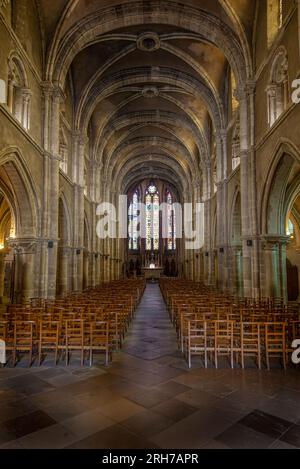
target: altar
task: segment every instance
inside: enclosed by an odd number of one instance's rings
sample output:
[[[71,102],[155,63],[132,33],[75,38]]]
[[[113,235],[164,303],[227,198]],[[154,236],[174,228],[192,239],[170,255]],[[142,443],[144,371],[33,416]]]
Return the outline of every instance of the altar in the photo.
[[[159,267],[142,267],[142,273],[145,279],[159,279],[163,271],[163,268]]]

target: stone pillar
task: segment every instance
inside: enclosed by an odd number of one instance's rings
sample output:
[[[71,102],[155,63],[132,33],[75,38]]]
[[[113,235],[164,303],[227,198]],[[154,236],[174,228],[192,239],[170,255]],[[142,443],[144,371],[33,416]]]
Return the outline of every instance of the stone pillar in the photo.
[[[70,270],[69,272],[70,264],[70,258],[71,250],[69,247],[59,246],[58,249],[58,261],[57,284],[57,294],[63,296],[67,294],[70,290]]]
[[[212,237],[212,170],[209,164],[204,169],[204,178],[203,195],[202,199],[204,203],[204,280],[203,278],[205,284],[210,285],[214,283],[214,271],[215,273],[214,267]]]
[[[276,103],[277,85],[273,84],[268,86],[266,90],[267,94],[268,114],[268,123],[271,127],[276,120],[277,118],[277,107]]]
[[[242,246],[234,246],[231,251],[232,251],[231,255],[232,261],[231,274],[229,287],[233,294],[235,294],[241,297],[243,296],[243,263]]]
[[[259,296],[259,284],[258,273],[259,271],[258,246],[256,238],[258,226],[257,219],[256,192],[256,168],[254,146],[254,102],[255,82],[249,82],[241,89],[239,89],[237,94],[240,102],[240,134],[241,156],[240,172],[241,184],[241,208],[242,228],[243,250],[243,272],[244,294],[246,297]],[[252,240],[252,245],[248,242]]]
[[[288,237],[284,236],[265,236],[262,241],[263,241],[264,267],[264,277],[262,280],[263,292],[263,296],[272,297],[280,297],[287,301],[287,289],[286,266],[286,248]]]
[[[22,118],[21,122],[23,126],[26,130],[29,130],[30,126],[30,106],[31,92],[28,88],[24,88],[21,90],[22,96]]]
[[[73,267],[73,288],[78,291],[82,291],[83,279],[83,256],[84,234],[84,153],[87,140],[85,136],[78,132],[73,132],[73,139],[74,144],[73,149],[73,166],[72,168],[74,184],[74,211],[73,236],[75,252]]]
[[[37,296],[38,292],[38,284],[37,286],[39,268],[38,268],[37,239],[30,239],[14,238],[10,244],[10,246],[14,249],[15,257],[15,273],[14,296],[14,303],[22,303],[29,299]]]
[[[7,103],[9,111],[12,113],[13,111],[13,99],[14,79],[12,75],[10,74],[9,73],[8,80],[7,99]]]
[[[218,269],[218,285],[221,289],[225,289],[227,287],[228,273],[228,251],[227,228],[227,218],[226,214],[228,213],[227,206],[227,181],[223,180],[217,184],[217,241],[216,248],[217,246]]]
[[[59,164],[60,160],[59,153],[59,121],[60,103],[63,98],[63,94],[59,88],[54,88],[51,83],[45,82],[42,85],[43,109],[43,130],[44,162],[44,177],[43,181],[44,197],[44,201],[42,213],[42,235],[43,241],[41,249],[40,295],[44,297],[54,298],[56,294],[57,254],[58,232],[58,206],[59,184]],[[49,248],[49,241],[51,241],[51,248]]]
[[[82,285],[82,289],[89,287],[89,269],[90,257],[89,253],[85,248],[83,251],[83,272]]]
[[[48,250],[49,255],[48,286],[48,298],[55,298],[56,294],[57,257],[58,233],[58,223],[59,207],[58,203],[59,197],[59,166],[60,162],[59,149],[59,128],[60,122],[59,117],[61,100],[63,99],[63,95],[60,89],[56,88],[52,92],[51,108],[50,131],[49,129],[50,140],[49,144],[50,150],[49,174],[50,176],[49,197],[49,228],[48,235],[49,239],[53,241],[53,248]]]

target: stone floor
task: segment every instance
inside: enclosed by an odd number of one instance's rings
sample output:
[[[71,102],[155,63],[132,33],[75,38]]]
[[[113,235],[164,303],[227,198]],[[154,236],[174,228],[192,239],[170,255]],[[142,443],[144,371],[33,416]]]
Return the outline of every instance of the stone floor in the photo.
[[[114,355],[113,363],[108,369],[101,365],[100,360],[91,368],[78,366],[78,357],[72,357],[70,366],[66,368],[61,364],[54,368],[49,360],[39,367],[35,365],[28,369],[24,358],[16,368],[0,368],[0,444],[1,448],[174,448],[300,448],[300,371],[292,368],[286,372],[276,369],[270,372],[251,369],[243,371],[239,369],[231,370],[226,365],[221,369],[203,369],[198,363],[192,370],[188,370],[177,349],[175,333],[171,325],[157,284],[149,283],[139,306],[122,351]]]

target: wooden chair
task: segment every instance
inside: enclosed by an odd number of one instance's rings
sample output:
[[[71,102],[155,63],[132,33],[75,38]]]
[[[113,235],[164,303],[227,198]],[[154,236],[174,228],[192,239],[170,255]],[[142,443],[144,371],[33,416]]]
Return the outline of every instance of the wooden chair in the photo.
[[[222,321],[214,321],[215,334],[214,336],[215,338],[214,351],[215,367],[218,368],[218,358],[220,355],[224,356],[228,356],[230,359],[231,368],[234,368],[234,358],[233,335],[233,321],[226,321],[220,320]]]
[[[108,366],[111,356],[111,345],[109,335],[109,321],[97,321],[95,322],[91,322],[90,325],[89,350],[89,356],[90,366],[92,366],[93,360],[93,356],[94,352],[105,352],[105,365]]]
[[[284,369],[286,369],[286,324],[281,322],[272,323],[264,323],[265,331],[265,343],[264,343],[267,368],[270,371],[270,357],[273,356],[278,357],[282,359]]]
[[[207,356],[209,349],[207,345],[207,325],[206,321],[196,320],[188,320],[187,327],[188,333],[184,340],[183,347],[186,358],[187,356],[188,367],[191,368],[192,364],[192,355],[203,355],[205,368],[207,368],[208,363]]]
[[[40,323],[39,330],[38,353],[38,365],[41,365],[42,353],[45,350],[50,351],[48,350],[54,351],[55,356],[54,357],[54,362],[57,366],[58,353],[59,349],[60,327],[60,322],[56,321],[52,321],[52,320],[48,318],[41,321]]]
[[[15,367],[16,359],[18,352],[29,352],[29,366],[31,366],[32,362],[33,355],[37,344],[36,325],[34,321],[14,321],[14,336],[13,359],[13,364]]]
[[[245,357],[249,356],[254,357],[257,361],[257,365],[260,370],[261,368],[261,323],[255,322],[241,322],[240,325],[240,347],[241,365],[244,370],[245,366]]]
[[[83,366],[84,360],[84,324],[83,320],[79,319],[67,319],[65,322],[65,344],[61,347],[65,349],[65,361],[66,367],[69,363],[69,354],[71,350],[79,350],[81,358],[81,366]]]

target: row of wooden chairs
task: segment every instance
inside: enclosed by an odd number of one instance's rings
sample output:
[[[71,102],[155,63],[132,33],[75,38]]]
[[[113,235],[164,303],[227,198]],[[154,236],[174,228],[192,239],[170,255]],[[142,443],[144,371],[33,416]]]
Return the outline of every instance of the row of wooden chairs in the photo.
[[[32,365],[33,358],[37,357],[38,364],[41,364],[45,352],[53,351],[55,365],[60,355],[64,354],[65,364],[69,363],[70,353],[75,350],[80,352],[81,365],[83,364],[86,354],[89,354],[89,362],[92,366],[94,352],[104,352],[106,365],[112,358],[112,352],[121,348],[125,334],[133,317],[134,311],[144,291],[145,284],[143,280],[111,282],[95,289],[73,294],[66,298],[58,300],[33,299],[25,305],[10,305],[7,311],[0,313],[0,337],[5,343],[6,352],[11,352],[12,362],[15,366],[19,353],[29,353],[29,365]]]
[[[286,323],[256,323],[252,322],[248,323],[243,322],[237,323],[230,321],[187,321],[187,333],[183,338],[182,347],[182,351],[187,360],[190,369],[192,365],[192,356],[198,355],[202,355],[204,359],[204,364],[207,369],[209,356],[217,369],[219,356],[226,356],[229,360],[232,369],[235,363],[239,364],[244,370],[245,366],[245,359],[248,357],[254,358],[258,368],[261,369],[262,365],[262,359],[265,358],[267,369],[270,370],[270,362],[272,358],[277,358],[281,359],[284,369],[286,369],[287,361],[287,354],[293,350],[288,349],[286,341]]]
[[[64,325],[55,321],[41,321],[38,326],[34,321],[14,321],[11,328],[9,323],[0,320],[0,332],[5,344],[6,352],[11,352],[12,363],[15,365],[17,361],[17,357],[19,353],[29,353],[29,367],[36,355],[38,360],[38,365],[40,365],[44,356],[44,352],[53,352],[55,365],[58,363],[59,353],[64,352],[65,360],[65,365],[69,364],[70,353],[75,350],[80,352],[81,362],[83,366],[85,353],[89,352],[89,362],[91,367],[93,360],[93,354],[96,352],[105,352],[105,364],[108,365],[111,359],[113,350],[115,350],[114,335],[111,331],[109,322],[101,321],[87,323],[81,320],[67,320]]]
[[[232,368],[237,361],[243,369],[245,365],[245,359],[248,355],[255,358],[258,368],[262,366],[263,357],[269,370],[271,357],[280,357],[285,369],[288,355],[292,351],[290,346],[295,338],[300,338],[300,320],[298,308],[293,305],[287,305],[279,298],[273,299],[269,298],[255,299],[234,297],[231,293],[221,292],[212,287],[208,287],[199,283],[183,280],[160,279],[160,287],[169,311],[171,320],[176,328],[179,346],[191,368],[193,355],[203,355],[205,368],[208,366],[208,358],[210,358],[218,368],[218,357],[226,354]]]

